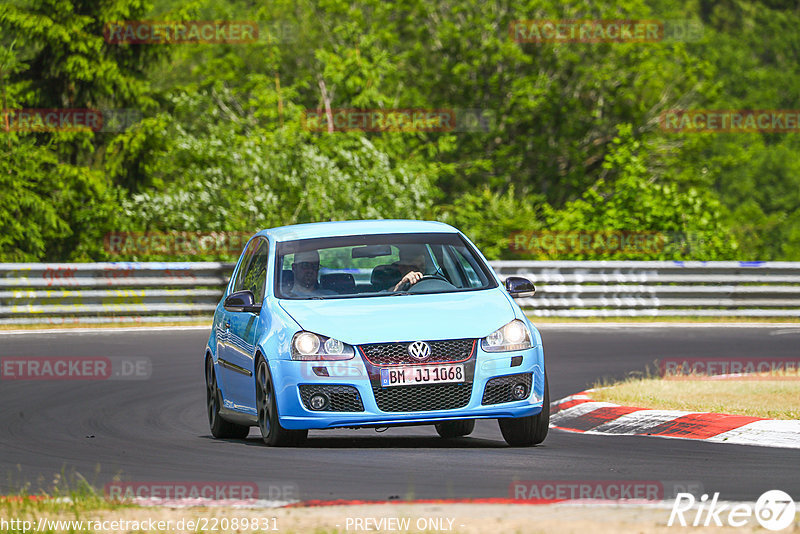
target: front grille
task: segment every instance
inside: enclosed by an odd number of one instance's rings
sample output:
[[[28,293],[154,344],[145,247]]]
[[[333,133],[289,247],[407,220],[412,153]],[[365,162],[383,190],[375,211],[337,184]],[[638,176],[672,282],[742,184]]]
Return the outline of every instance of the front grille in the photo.
[[[329,399],[328,405],[322,410],[315,411],[344,412],[360,412],[365,410],[358,390],[354,387],[341,385],[300,385],[299,388],[302,401],[306,408],[311,410],[310,400],[313,395],[320,393],[326,395]]]
[[[469,402],[473,384],[462,384],[429,384],[380,388],[372,387],[379,410],[385,412],[412,412],[454,409],[466,406]]]
[[[430,356],[422,361],[412,358],[408,353],[408,346],[413,342],[367,344],[360,347],[367,360],[374,365],[391,365],[433,363],[445,363],[460,362],[469,359],[473,352],[475,344],[475,339],[453,339],[455,340],[427,341],[431,351]]]
[[[525,398],[529,396],[531,391],[532,373],[522,373],[494,378],[488,381],[485,389],[482,401],[482,405],[488,405],[509,402],[522,399],[514,399],[511,394],[512,387],[516,384],[521,383],[525,384],[528,392]]]

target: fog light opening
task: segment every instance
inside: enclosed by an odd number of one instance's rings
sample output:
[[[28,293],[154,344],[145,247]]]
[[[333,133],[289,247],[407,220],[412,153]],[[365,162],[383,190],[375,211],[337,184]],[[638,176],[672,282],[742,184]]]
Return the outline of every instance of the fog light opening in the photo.
[[[528,389],[526,385],[522,383],[518,383],[513,386],[511,391],[512,397],[516,400],[521,400],[527,397],[528,393]]]
[[[323,410],[328,406],[329,400],[327,396],[321,393],[317,393],[312,396],[309,401],[310,406],[312,410],[318,411]]]

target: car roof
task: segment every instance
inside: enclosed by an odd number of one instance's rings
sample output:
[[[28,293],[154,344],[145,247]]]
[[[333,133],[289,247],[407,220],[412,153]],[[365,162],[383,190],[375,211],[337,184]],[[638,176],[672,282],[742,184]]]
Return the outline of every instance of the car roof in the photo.
[[[257,234],[270,236],[276,241],[285,241],[301,239],[355,235],[403,233],[458,233],[457,229],[444,223],[432,221],[404,220],[353,220],[302,224],[285,226],[262,230]]]

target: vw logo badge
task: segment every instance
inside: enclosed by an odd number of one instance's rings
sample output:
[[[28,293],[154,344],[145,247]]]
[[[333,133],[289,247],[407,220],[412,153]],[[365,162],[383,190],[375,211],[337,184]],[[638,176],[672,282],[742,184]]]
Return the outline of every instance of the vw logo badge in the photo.
[[[410,344],[407,350],[409,355],[415,359],[421,361],[426,359],[430,356],[431,352],[430,346],[426,343],[422,341],[417,341]]]

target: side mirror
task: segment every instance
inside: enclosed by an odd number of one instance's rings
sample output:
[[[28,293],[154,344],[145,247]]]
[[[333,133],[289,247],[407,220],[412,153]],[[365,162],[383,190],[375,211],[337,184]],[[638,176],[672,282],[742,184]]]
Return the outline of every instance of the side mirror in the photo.
[[[226,298],[223,305],[226,310],[232,312],[248,312],[258,314],[261,309],[261,304],[254,304],[254,294],[249,290],[243,290],[232,293]]]
[[[525,298],[534,296],[535,292],[535,288],[532,282],[523,277],[511,276],[505,279],[505,288],[512,298]]]

